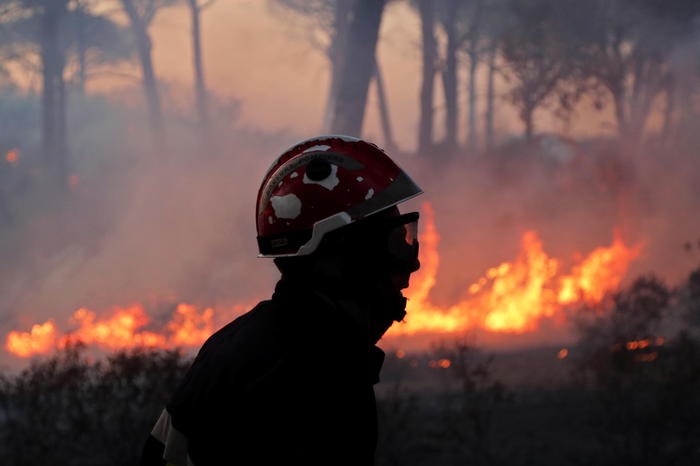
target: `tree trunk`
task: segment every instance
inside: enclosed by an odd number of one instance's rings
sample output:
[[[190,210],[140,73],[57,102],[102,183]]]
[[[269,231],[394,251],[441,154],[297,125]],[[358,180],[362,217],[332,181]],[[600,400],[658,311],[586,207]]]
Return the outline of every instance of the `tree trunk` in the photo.
[[[468,146],[471,152],[476,150],[478,146],[477,133],[477,98],[478,100],[476,82],[477,78],[478,54],[474,48],[477,44],[472,44],[472,47],[469,53],[469,58],[470,62],[469,66],[468,87]]]
[[[75,12],[74,12],[76,20],[76,51],[78,63],[78,82],[77,89],[81,96],[85,94],[87,75],[87,41],[85,27],[85,8],[82,2],[77,2]]]
[[[65,189],[68,177],[68,172],[66,126],[66,97],[64,76],[65,58],[60,32],[60,25],[67,12],[68,0],[54,0],[43,9],[41,24],[42,97],[42,150],[49,176],[60,188]]]
[[[147,104],[150,125],[156,145],[162,145],[164,134],[164,123],[160,98],[152,60],[152,44],[146,25],[136,9],[133,0],[120,0],[129,19],[131,28],[136,40],[136,45],[142,72],[142,83]]]
[[[191,14],[191,27],[193,54],[193,61],[195,96],[199,128],[205,138],[208,133],[209,124],[208,95],[206,88],[201,43],[201,8],[199,4],[199,0],[188,0]]]
[[[418,138],[418,148],[419,152],[425,155],[431,150],[433,143],[433,98],[435,67],[437,55],[436,46],[436,41],[434,31],[434,12],[432,0],[418,0],[419,12],[420,13],[422,37],[422,81],[420,95],[420,114]]]
[[[534,135],[534,124],[533,120],[534,110],[537,105],[531,104],[525,104],[521,110],[520,115],[523,123],[525,127],[525,131],[524,136],[526,141],[529,142],[531,141]]]
[[[374,74],[377,91],[378,103],[380,117],[384,138],[384,144],[387,150],[391,152],[396,149],[396,145],[393,136],[389,111],[381,70],[378,60],[375,59],[375,74]]]
[[[611,93],[613,94],[614,106],[615,113],[618,129],[618,134],[622,136],[626,135],[628,128],[625,107],[625,95],[624,88],[621,87],[620,89],[611,89]]]
[[[353,16],[348,30],[347,52],[339,79],[338,92],[333,113],[332,132],[354,136],[360,136],[364,117],[369,83],[375,68],[376,47],[385,0],[364,0],[356,3]]]
[[[447,38],[446,51],[446,65],[442,75],[446,109],[445,118],[445,143],[447,151],[451,152],[455,150],[457,146],[457,124],[459,111],[458,107],[459,101],[457,83],[457,71],[458,67],[457,50],[459,41],[457,35],[455,27],[455,23],[459,5],[458,0],[449,0],[444,23],[444,27]]]
[[[328,55],[331,71],[331,79],[328,90],[323,120],[323,132],[328,132],[331,127],[336,98],[337,93],[340,73],[342,69],[346,52],[347,38],[350,21],[350,15],[353,10],[356,0],[336,0],[334,6],[333,34],[328,51]]]
[[[489,52],[488,61],[488,69],[486,101],[485,130],[485,146],[487,150],[492,150],[494,143],[494,103],[495,85],[494,81],[495,73],[495,66],[496,48],[492,47]]]
[[[667,141],[674,131],[674,116],[676,112],[676,83],[674,78],[669,78],[669,79],[665,86],[666,102],[664,113],[662,136]]]
[[[658,97],[665,89],[667,79],[659,75],[639,77],[635,79],[643,80],[644,84],[637,87],[630,108],[632,108],[631,114],[628,118],[628,132],[630,137],[636,141],[641,141],[646,129],[647,122],[651,113],[653,104]]]

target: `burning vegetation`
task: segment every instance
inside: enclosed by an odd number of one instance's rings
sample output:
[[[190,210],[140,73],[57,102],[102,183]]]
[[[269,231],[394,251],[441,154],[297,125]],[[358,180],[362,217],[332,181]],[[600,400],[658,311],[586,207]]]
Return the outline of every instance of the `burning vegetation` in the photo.
[[[567,306],[599,303],[606,294],[616,290],[625,276],[629,265],[640,253],[640,246],[628,247],[617,234],[611,246],[598,248],[574,265],[568,274],[562,271],[562,261],[548,256],[536,232],[528,231],[523,234],[520,254],[516,259],[488,269],[485,274],[474,283],[466,287],[464,300],[445,309],[430,304],[429,292],[435,284],[439,263],[439,235],[436,229],[431,206],[427,203],[424,207],[425,230],[420,236],[422,268],[413,279],[407,294],[409,299],[407,316],[405,324],[393,327],[390,334],[413,334],[426,331],[439,333],[464,332],[472,328],[483,328],[492,332],[507,332],[520,333],[536,329],[543,318],[564,319],[564,311]]]
[[[251,211],[256,184],[273,154],[293,140],[321,132],[362,133],[385,148],[424,187],[431,203],[422,206],[420,271],[412,277],[406,320],[393,326],[383,341],[387,356],[378,391],[380,434],[377,466],[434,464],[496,466],[614,464],[695,466],[700,463],[700,397],[700,174],[700,72],[700,3],[695,0],[611,0],[339,1],[270,0],[266,2],[123,0],[0,0],[0,304],[2,341],[0,383],[0,459],[8,464],[134,464],[145,436],[203,340],[270,293],[277,271],[255,261]],[[183,60],[182,39],[192,44],[192,61]],[[563,328],[566,338],[549,340]]]
[[[551,319],[563,323],[566,319],[566,309],[584,305],[598,305],[606,295],[616,291],[625,276],[629,265],[640,253],[641,246],[627,246],[617,234],[609,247],[599,247],[573,265],[568,274],[562,271],[562,261],[548,256],[536,232],[528,231],[523,234],[520,254],[516,259],[491,268],[476,282],[466,287],[463,300],[444,309],[430,303],[430,291],[436,283],[439,264],[439,234],[436,227],[433,208],[428,202],[423,206],[424,230],[419,236],[421,269],[412,279],[406,295],[409,300],[405,322],[395,325],[387,337],[422,333],[459,334],[478,328],[491,332],[521,333],[537,329],[542,319]],[[59,332],[53,320],[33,325],[29,331],[14,330],[7,335],[5,349],[17,357],[27,357],[37,354],[47,354],[72,342],[77,341],[109,351],[139,347],[171,348],[200,346],[229,317],[248,309],[236,304],[234,312],[207,308],[200,309],[190,304],[181,303],[176,306],[169,321],[158,331],[145,331],[151,320],[141,304],[115,309],[108,315],[99,318],[92,310],[81,308],[72,313],[71,323],[77,328],[68,332]]]

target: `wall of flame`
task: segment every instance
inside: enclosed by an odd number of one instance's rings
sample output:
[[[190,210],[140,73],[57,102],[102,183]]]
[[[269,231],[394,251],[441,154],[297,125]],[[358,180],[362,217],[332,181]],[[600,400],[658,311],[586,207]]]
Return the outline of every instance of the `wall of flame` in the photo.
[[[629,264],[640,255],[641,245],[627,246],[617,233],[611,245],[597,248],[575,263],[568,272],[563,272],[562,261],[548,256],[536,231],[527,231],[522,236],[520,254],[513,260],[490,268],[477,280],[464,288],[463,299],[447,307],[440,307],[430,302],[430,292],[436,284],[440,260],[439,248],[440,236],[437,230],[434,210],[428,202],[422,205],[422,230],[419,236],[421,268],[411,279],[411,286],[405,291],[408,300],[406,321],[392,327],[386,336],[415,335],[423,333],[456,333],[478,328],[491,332],[522,333],[536,330],[543,319],[564,320],[565,310],[573,305],[598,303],[606,294],[617,289],[627,273]],[[102,316],[82,307],[73,313],[70,322],[73,330],[61,331],[53,319],[34,325],[28,331],[14,330],[7,335],[5,349],[17,357],[25,358],[37,354],[48,354],[74,340],[109,351],[142,346],[168,348],[199,346],[222,324],[252,307],[252,303],[238,304],[228,309],[200,308],[187,302],[176,305],[169,321],[159,329],[147,330],[153,323],[142,305],[137,303],[127,307],[118,307]]]

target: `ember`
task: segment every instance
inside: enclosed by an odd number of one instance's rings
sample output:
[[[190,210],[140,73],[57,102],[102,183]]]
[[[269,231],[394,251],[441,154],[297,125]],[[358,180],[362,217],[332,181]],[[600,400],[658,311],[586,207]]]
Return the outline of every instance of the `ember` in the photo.
[[[7,162],[13,165],[18,163],[19,159],[19,150],[17,149],[12,149],[6,153],[5,158]]]

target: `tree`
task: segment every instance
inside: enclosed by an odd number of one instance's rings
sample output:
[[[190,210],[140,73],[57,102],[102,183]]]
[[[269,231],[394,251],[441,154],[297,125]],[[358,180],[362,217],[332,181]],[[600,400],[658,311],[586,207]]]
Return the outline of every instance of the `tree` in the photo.
[[[464,19],[467,23],[466,37],[463,43],[464,50],[469,58],[468,83],[468,143],[473,150],[478,147],[478,137],[477,105],[478,101],[477,80],[477,69],[479,62],[485,63],[487,72],[485,101],[486,99],[483,127],[484,148],[488,149],[492,148],[494,141],[494,122],[496,90],[495,79],[496,73],[500,71],[498,66],[499,50],[504,34],[508,31],[511,20],[509,16],[509,0],[477,0],[471,3],[471,8]]]
[[[65,186],[68,172],[68,140],[66,124],[68,94],[71,77],[68,71],[71,60],[75,59],[78,65],[76,81],[78,91],[84,90],[90,66],[124,60],[129,57],[129,49],[124,40],[122,29],[107,17],[90,12],[90,3],[86,0],[75,1],[63,0],[56,1],[44,0],[6,0],[1,4],[5,13],[2,28],[3,33],[0,44],[8,59],[34,72],[31,56],[36,53],[41,71],[41,120],[42,154],[45,159],[45,170],[56,186]]]
[[[454,0],[443,2],[435,2],[437,17],[445,33],[446,41],[441,71],[445,101],[445,146],[448,151],[456,148],[458,144],[457,123],[459,119],[460,107],[458,72],[460,64],[460,51],[466,54],[467,76],[465,91],[467,98],[467,145],[472,151],[478,148],[477,112],[478,100],[477,72],[483,54],[487,52],[489,63],[489,89],[487,105],[492,111],[486,114],[490,123],[486,125],[492,125],[493,111],[493,78],[495,67],[490,65],[495,58],[496,42],[500,28],[497,24],[504,21],[502,1],[494,0],[473,0],[469,2],[462,2]]]
[[[694,32],[694,20],[700,12],[700,3],[687,0],[676,0],[669,2],[660,2],[656,0],[615,0],[609,1],[597,0],[588,3],[585,14],[577,25],[569,20],[568,26],[577,33],[579,66],[583,76],[589,78],[612,100],[619,133],[629,139],[642,135],[655,100],[664,92],[672,88],[674,80],[671,59],[677,48],[688,44]]]
[[[484,133],[485,149],[488,150],[492,149],[494,142],[494,110],[495,88],[496,57],[497,51],[495,44],[489,48],[487,60],[487,80],[486,103],[486,112],[484,122]]]
[[[274,0],[272,5],[278,5],[295,12],[310,20],[310,26],[305,28],[308,40],[317,48],[323,51],[328,60],[330,67],[330,80],[323,117],[323,131],[329,130],[331,125],[333,108],[334,108],[340,74],[345,55],[349,27],[356,0]]]
[[[201,15],[202,11],[212,5],[215,0],[206,0],[202,2],[199,0],[186,0],[190,10],[191,20],[191,30],[193,53],[193,61],[194,79],[195,97],[199,126],[201,131],[206,134],[208,130],[209,121],[208,100],[203,61],[201,43]]]
[[[379,62],[375,56],[375,71],[374,76],[377,92],[377,97],[381,123],[384,136],[384,143],[387,150],[391,152],[397,149],[391,126],[391,120],[389,112],[389,108],[386,96],[382,74]]]
[[[4,25],[7,35],[2,46],[14,48],[21,44],[37,45],[41,74],[41,120],[42,154],[45,159],[45,170],[56,186],[65,186],[67,178],[68,153],[66,131],[66,95],[65,72],[67,44],[65,30],[65,20],[69,12],[68,8],[69,0],[16,0],[4,2],[10,21]]]
[[[483,37],[484,33],[484,12],[486,5],[486,0],[473,0],[469,9],[465,10],[463,20],[466,24],[462,42],[468,57],[468,79],[467,84],[468,106],[467,131],[467,142],[470,149],[474,150],[478,147],[477,132],[477,71],[482,50]]]
[[[433,143],[433,129],[434,107],[433,99],[434,85],[434,79],[436,71],[437,59],[437,42],[435,36],[435,17],[434,8],[432,0],[417,0],[418,9],[421,23],[422,51],[422,76],[420,94],[420,110],[418,136],[418,151],[424,155],[432,149]]]
[[[48,0],[36,5],[41,9],[40,32],[42,71],[42,143],[43,153],[47,160],[48,164],[64,183],[67,179],[68,172],[66,126],[66,91],[64,78],[65,56],[65,50],[62,42],[61,25],[67,13],[68,0]]]
[[[500,41],[501,50],[506,66],[506,78],[514,82],[509,95],[510,100],[518,109],[520,118],[525,127],[525,139],[530,140],[534,133],[534,111],[546,102],[572,73],[569,57],[572,55],[571,42],[566,40],[567,35],[563,26],[563,10],[555,0],[514,0],[510,5],[509,17],[512,21]]]
[[[66,31],[68,46],[68,64],[72,60],[76,61],[77,68],[76,75],[68,78],[73,88],[82,94],[92,73],[96,72],[100,67],[130,60],[132,56],[133,49],[128,38],[128,30],[114,22],[105,11],[100,13],[95,12],[96,8],[100,6],[100,0],[73,0],[73,7],[66,18]]]
[[[357,0],[273,0],[271,4],[280,6],[299,14],[311,23],[304,26],[309,42],[322,51],[328,60],[330,71],[330,79],[323,117],[322,131],[327,132],[331,129],[332,116],[338,90],[339,78],[347,51],[348,33],[349,27]],[[388,150],[392,150],[396,147],[391,126],[391,120],[381,67],[375,57],[375,69],[372,78],[376,87],[378,108],[385,146]]]
[[[348,31],[348,38],[345,58],[339,80],[337,97],[334,103],[331,131],[359,136],[361,133],[369,83],[375,68],[376,45],[385,2],[384,0],[365,0],[357,3],[354,8],[352,19]]]
[[[129,20],[130,27],[134,36],[142,74],[142,83],[147,104],[151,129],[158,144],[162,143],[165,130],[162,107],[152,57],[152,41],[149,32],[149,28],[157,13],[162,8],[174,4],[176,0],[121,0],[122,6]]]
[[[457,74],[458,62],[457,52],[462,39],[458,30],[458,17],[462,3],[457,0],[449,0],[438,5],[438,16],[447,37],[447,42],[445,52],[445,63],[442,70],[442,78],[445,101],[445,145],[448,152],[455,150],[457,146],[457,123],[459,115],[458,80]]]

